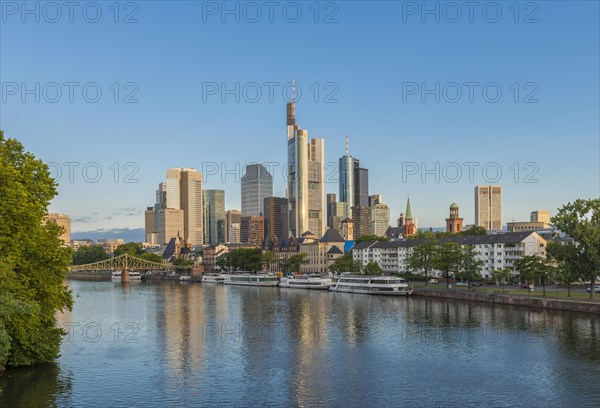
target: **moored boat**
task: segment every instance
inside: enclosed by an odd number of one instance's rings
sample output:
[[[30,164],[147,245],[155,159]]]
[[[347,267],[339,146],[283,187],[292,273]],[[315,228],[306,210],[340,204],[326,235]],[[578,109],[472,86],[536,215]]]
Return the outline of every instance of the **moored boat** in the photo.
[[[113,271],[111,276],[111,280],[114,281],[121,281],[122,273],[121,269],[117,271]],[[141,280],[141,273],[138,271],[129,271],[129,276],[130,280]]]
[[[328,290],[339,292],[367,294],[378,295],[407,296],[412,294],[413,289],[409,287],[404,279],[390,276],[366,276],[344,275],[338,278]]]
[[[278,279],[275,275],[265,274],[231,274],[227,275],[223,283],[227,285],[234,285],[257,286],[278,286]]]
[[[281,278],[279,285],[280,287],[291,288],[307,289],[320,290],[327,290],[333,283],[332,279],[328,278],[324,278],[319,275],[294,275],[290,276]]]
[[[204,273],[201,279],[201,283],[222,283],[226,280],[227,275],[219,273]]]

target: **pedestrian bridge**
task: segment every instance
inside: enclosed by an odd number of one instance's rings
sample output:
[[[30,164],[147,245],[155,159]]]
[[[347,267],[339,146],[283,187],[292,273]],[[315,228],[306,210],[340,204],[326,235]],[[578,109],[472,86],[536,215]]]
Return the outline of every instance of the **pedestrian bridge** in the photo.
[[[116,257],[105,260],[87,264],[69,266],[70,273],[85,272],[92,272],[121,271],[121,281],[126,283],[130,281],[129,270],[140,271],[143,275],[154,274],[161,274],[173,271],[182,271],[191,268],[188,266],[183,266],[153,262],[127,254],[123,254]]]

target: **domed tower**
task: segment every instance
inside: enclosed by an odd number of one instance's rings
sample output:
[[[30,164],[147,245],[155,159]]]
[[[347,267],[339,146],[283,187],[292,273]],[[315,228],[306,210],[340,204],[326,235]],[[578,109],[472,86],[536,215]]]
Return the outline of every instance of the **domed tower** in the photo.
[[[449,218],[446,219],[446,231],[448,232],[457,233],[462,231],[463,222],[463,218],[460,218],[459,213],[459,207],[455,201],[450,206],[450,211]]]

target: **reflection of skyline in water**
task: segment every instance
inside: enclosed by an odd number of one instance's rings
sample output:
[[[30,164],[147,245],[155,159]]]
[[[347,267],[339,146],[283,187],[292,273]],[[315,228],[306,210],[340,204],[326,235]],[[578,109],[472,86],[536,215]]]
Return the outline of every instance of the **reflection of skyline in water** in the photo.
[[[59,322],[96,323],[103,327],[102,336],[96,343],[84,341],[77,331],[72,342],[64,342],[59,367],[12,371],[10,376],[0,377],[0,387],[11,390],[0,397],[0,407],[8,401],[41,401],[43,406],[74,404],[95,404],[136,403],[140,406],[196,406],[204,404],[303,406],[399,406],[399,402],[435,406],[475,404],[506,406],[517,404],[539,406],[600,405],[600,394],[590,379],[600,375],[600,324],[594,315],[421,298],[391,298],[286,289],[191,284],[175,282],[138,283],[125,286],[102,282],[70,282],[77,302],[72,313],[59,316]],[[110,327],[116,323],[137,323],[136,343],[124,343],[124,332],[116,341]],[[29,382],[39,393],[26,396]],[[462,392],[454,392],[459,384]]]

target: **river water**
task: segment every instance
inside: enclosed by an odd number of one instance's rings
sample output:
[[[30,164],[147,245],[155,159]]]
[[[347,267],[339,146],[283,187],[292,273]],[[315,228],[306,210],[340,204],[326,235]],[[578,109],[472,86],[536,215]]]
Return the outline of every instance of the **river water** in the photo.
[[[0,377],[0,407],[204,407],[208,408],[255,407],[600,407],[600,318],[596,315],[420,298],[392,298],[292,289],[246,287],[174,282],[136,282],[126,285],[120,283],[69,281],[75,300],[73,311],[60,316],[59,323],[70,333],[64,337],[61,355],[56,365],[10,370]]]

